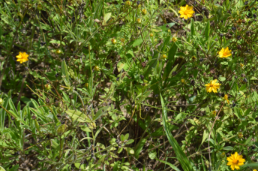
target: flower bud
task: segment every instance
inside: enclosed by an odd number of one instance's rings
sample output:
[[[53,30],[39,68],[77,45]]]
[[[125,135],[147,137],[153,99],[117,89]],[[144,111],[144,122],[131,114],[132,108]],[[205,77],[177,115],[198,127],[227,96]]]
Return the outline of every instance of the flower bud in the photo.
[[[147,10],[145,9],[142,10],[142,15],[146,15],[147,14]]]
[[[117,43],[116,39],[112,38],[111,41],[114,45],[115,44]]]

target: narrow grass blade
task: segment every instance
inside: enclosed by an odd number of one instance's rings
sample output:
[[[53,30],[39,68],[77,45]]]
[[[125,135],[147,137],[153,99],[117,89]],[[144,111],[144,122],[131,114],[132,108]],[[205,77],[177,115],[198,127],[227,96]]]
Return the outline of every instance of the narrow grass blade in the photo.
[[[186,156],[176,140],[175,139],[171,133],[168,128],[167,121],[168,120],[167,115],[167,110],[165,106],[164,101],[162,97],[162,95],[160,95],[162,107],[162,118],[163,126],[165,131],[170,144],[173,148],[176,154],[176,156],[182,167],[184,171],[193,171],[193,170],[192,166],[190,162]]]

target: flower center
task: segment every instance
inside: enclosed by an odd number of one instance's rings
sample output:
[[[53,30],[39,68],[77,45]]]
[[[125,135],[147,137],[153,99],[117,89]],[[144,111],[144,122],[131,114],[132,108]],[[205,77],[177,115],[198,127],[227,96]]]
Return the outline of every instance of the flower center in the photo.
[[[238,159],[234,159],[232,163],[236,165],[240,162],[239,161]]]
[[[188,11],[186,11],[188,10],[184,11],[184,15],[188,15]]]

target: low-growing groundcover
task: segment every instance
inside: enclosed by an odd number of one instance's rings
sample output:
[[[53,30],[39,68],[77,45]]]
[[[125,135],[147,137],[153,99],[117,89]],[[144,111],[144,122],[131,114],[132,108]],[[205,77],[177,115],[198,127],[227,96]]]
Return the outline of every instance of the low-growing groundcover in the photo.
[[[14,171],[19,170],[60,170],[64,171],[77,170],[86,171],[119,170],[158,171],[179,170],[186,171],[207,171],[252,170],[258,169],[258,131],[257,90],[258,76],[257,15],[258,3],[254,0],[202,0],[198,1],[186,0],[134,0],[130,1],[116,0],[8,0],[0,2],[0,141],[0,170]]]

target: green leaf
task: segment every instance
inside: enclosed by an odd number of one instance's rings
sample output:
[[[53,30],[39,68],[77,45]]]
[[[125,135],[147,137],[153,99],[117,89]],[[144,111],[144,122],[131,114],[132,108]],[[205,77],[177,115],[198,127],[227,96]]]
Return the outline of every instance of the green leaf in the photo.
[[[66,110],[66,113],[71,117],[73,121],[76,121],[84,123],[84,122],[89,123],[90,123],[89,128],[95,128],[96,126],[95,122],[92,120],[85,114],[77,110],[73,110],[70,109]]]
[[[205,130],[204,129],[203,136],[201,144],[202,145],[204,141],[208,138],[209,133]]]
[[[228,65],[228,62],[224,61],[225,62],[221,62],[221,65]]]
[[[112,14],[113,13],[106,13],[104,16],[104,17],[103,23],[104,21],[103,25],[104,23],[105,25],[110,18]]]
[[[131,139],[127,141],[126,144],[127,145],[128,145],[134,142],[134,141],[135,140]]]
[[[153,160],[154,159],[156,158],[157,154],[157,152],[149,152],[148,154],[149,158]]]
[[[221,76],[218,78],[221,82],[222,82],[226,80],[226,78]]]
[[[0,171],[5,171],[5,169],[4,168],[0,166]]]
[[[168,53],[168,61],[164,71],[163,79],[164,79],[168,78],[169,74],[170,73],[173,68],[174,71],[174,68],[171,67],[174,61],[175,53],[176,55],[177,48],[176,44],[173,44]],[[177,66],[175,66],[175,68],[176,70]]]
[[[176,171],[180,171],[181,170],[177,168],[177,167],[170,163],[162,160],[156,159],[156,160],[168,165],[174,170]]]
[[[135,47],[140,45],[140,43],[141,45],[143,41],[142,38],[140,38],[134,41],[132,46]]]
[[[204,32],[206,40],[208,40],[210,32],[210,21],[208,20],[206,27]]]
[[[63,81],[66,83],[64,84],[70,88],[70,84],[68,71],[67,66],[64,59],[63,61],[62,59],[61,68]]]
[[[109,106],[104,107],[100,108],[93,118],[94,122],[96,120],[104,114],[106,114],[108,109],[109,109]]]
[[[184,171],[193,171],[193,168],[190,162],[180,146],[171,133],[168,128],[167,123],[168,120],[167,115],[167,110],[165,106],[164,101],[161,94],[160,94],[162,109],[162,120],[163,126],[167,136],[169,142],[176,154],[176,157],[180,163]]]
[[[194,21],[192,17],[191,22],[191,36],[195,36],[196,32],[195,34]]]
[[[252,142],[251,143],[252,136],[249,136],[249,137],[245,142],[244,144],[250,146]]]
[[[222,150],[232,151],[235,149],[231,146],[227,146],[222,148],[224,149]]]
[[[249,79],[252,81],[254,81],[258,80],[258,78],[257,78],[253,76]]]
[[[143,147],[145,144],[147,140],[148,139],[141,139],[138,143],[135,149],[135,156],[138,160],[139,156],[140,152],[141,152]]]

